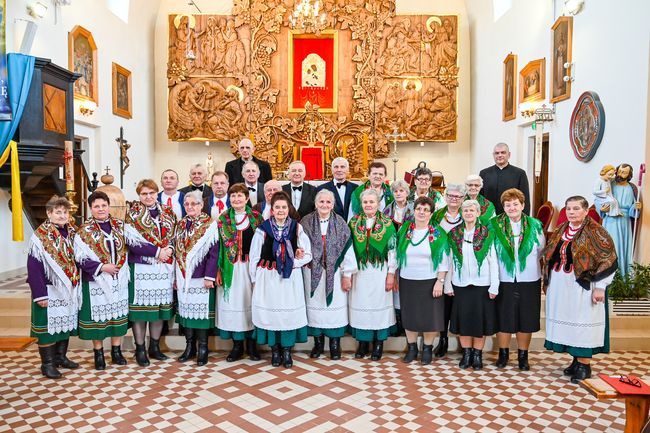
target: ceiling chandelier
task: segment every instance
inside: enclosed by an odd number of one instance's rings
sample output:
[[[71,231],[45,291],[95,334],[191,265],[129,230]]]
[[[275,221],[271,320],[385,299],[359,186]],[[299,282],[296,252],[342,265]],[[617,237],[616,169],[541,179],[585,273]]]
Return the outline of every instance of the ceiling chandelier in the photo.
[[[327,16],[326,16],[325,12],[319,15],[320,9],[320,5],[319,0],[302,0],[296,4],[293,12],[289,17],[289,26],[293,29],[305,33],[311,33],[320,34],[326,27]]]

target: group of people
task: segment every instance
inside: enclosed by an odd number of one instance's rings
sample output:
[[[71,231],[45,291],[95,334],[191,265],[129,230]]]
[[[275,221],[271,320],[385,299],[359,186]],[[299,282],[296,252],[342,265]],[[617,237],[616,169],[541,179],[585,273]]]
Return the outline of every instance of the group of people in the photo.
[[[196,360],[197,366],[208,363],[208,339],[211,334],[233,342],[226,360],[261,359],[257,345],[269,345],[272,366],[292,367],[292,346],[313,337],[312,359],[323,355],[327,336],[331,360],[341,359],[341,338],[348,332],[359,342],[354,357],[380,360],[388,336],[405,334],[407,349],[402,361],[426,364],[448,352],[448,331],[458,335],[462,354],[458,367],[482,369],[485,340],[496,333],[499,351],[496,367],[507,366],[512,333],[516,335],[518,369],[529,370],[528,350],[532,334],[540,329],[541,290],[547,290],[546,348],[571,354],[575,361],[564,371],[575,382],[590,376],[591,355],[608,350],[606,290],[618,263],[608,233],[587,216],[587,200],[577,195],[566,200],[568,221],[557,228],[547,243],[540,222],[529,215],[528,185],[524,171],[510,165],[507,144],[494,147],[495,165],[467,178],[465,184],[448,184],[443,194],[432,188],[432,171],[419,167],[412,187],[401,179],[388,184],[386,166],[380,162],[370,163],[367,181],[358,185],[348,180],[349,164],[343,157],[332,160],[333,179],[316,187],[305,182],[305,165],[299,160],[289,164],[289,183],[283,186],[271,177],[269,165],[253,156],[254,145],[246,138],[239,145],[241,157],[226,164],[226,171],[215,171],[207,186],[204,167],[195,164],[190,171],[191,185],[178,191],[178,174],[170,169],[161,174],[162,192],[155,181],[143,178],[136,187],[139,200],[129,204],[124,222],[111,217],[109,196],[94,191],[87,200],[92,216],[79,227],[69,224],[69,202],[54,196],[46,205],[48,219],[33,234],[28,260],[28,281],[32,291],[32,336],[38,338],[42,374],[49,378],[61,378],[59,368],[78,368],[66,355],[70,335],[93,341],[95,369],[106,369],[103,340],[111,338],[111,364],[125,365],[120,343],[130,323],[135,341],[135,360],[140,367],[167,358],[159,346],[164,322],[175,316],[187,344],[178,361]]]

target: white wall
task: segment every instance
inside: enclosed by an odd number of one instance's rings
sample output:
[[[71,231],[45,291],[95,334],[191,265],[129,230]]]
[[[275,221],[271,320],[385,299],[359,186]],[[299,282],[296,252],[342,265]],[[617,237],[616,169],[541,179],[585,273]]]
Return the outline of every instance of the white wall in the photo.
[[[460,69],[458,101],[458,140],[453,143],[426,143],[423,149],[419,143],[405,143],[399,145],[398,178],[402,176],[404,171],[411,170],[422,160],[427,160],[430,167],[444,172],[447,182],[463,180],[469,171],[470,161],[470,47],[469,25],[463,0],[436,0],[424,2],[420,0],[397,0],[397,14],[426,14],[459,15],[459,63]],[[204,163],[208,153],[212,152],[216,168],[222,168],[228,160],[234,159],[226,142],[212,142],[208,148],[203,142],[172,142],[167,139],[167,83],[166,74],[168,51],[168,15],[180,13],[197,13],[193,7],[175,0],[161,0],[155,29],[155,97],[156,117],[155,124],[156,152],[155,165],[157,174],[169,167],[176,168],[183,183],[188,177],[190,165],[197,162]],[[228,0],[216,2],[202,2],[200,6],[204,14],[230,14],[232,3]],[[393,165],[390,157],[383,160],[387,165],[392,179]]]
[[[575,65],[571,99],[556,103],[556,120],[544,129],[550,133],[549,160],[549,199],[560,208],[568,195],[581,194],[592,201],[591,189],[601,167],[605,164],[629,163],[637,169],[646,157],[646,146],[649,44],[647,19],[650,15],[650,3],[646,0],[629,0],[625,2],[610,2],[603,0],[586,0],[584,10],[573,18],[573,61]],[[472,167],[475,171],[492,164],[491,152],[494,144],[503,141],[510,144],[515,165],[528,169],[532,177],[532,155],[527,150],[529,138],[535,134],[520,116],[509,122],[501,122],[502,86],[502,61],[510,51],[518,55],[518,70],[529,61],[543,57],[547,59],[547,90],[550,76],[551,27],[558,16],[562,15],[563,0],[545,1],[513,0],[512,9],[495,23],[492,18],[492,2],[484,0],[467,0],[472,42],[472,140]],[[569,142],[569,123],[571,114],[578,97],[586,90],[597,91],[604,106],[606,117],[605,133],[600,147],[594,158],[588,163],[579,162],[574,156]]]
[[[48,58],[58,65],[68,68],[68,32],[76,25],[81,25],[92,33],[98,48],[98,76],[99,98],[98,108],[92,116],[84,116],[75,108],[76,131],[89,127],[95,136],[88,172],[98,171],[108,165],[119,183],[119,151],[115,138],[119,136],[120,125],[124,127],[125,137],[132,146],[129,151],[131,165],[125,175],[125,195],[133,197],[135,182],[144,177],[152,176],[154,172],[150,156],[153,151],[154,102],[153,97],[153,29],[156,13],[149,0],[134,0],[130,2],[128,24],[109,11],[104,0],[74,0],[70,6],[60,7],[56,25],[54,21],[54,6],[49,2],[46,16],[36,21],[38,27],[30,55]],[[112,114],[112,62],[118,63],[132,72],[132,119],[126,119]],[[9,0],[7,4],[7,51],[18,51],[25,25],[24,20],[35,20],[27,14],[26,7],[32,0]]]

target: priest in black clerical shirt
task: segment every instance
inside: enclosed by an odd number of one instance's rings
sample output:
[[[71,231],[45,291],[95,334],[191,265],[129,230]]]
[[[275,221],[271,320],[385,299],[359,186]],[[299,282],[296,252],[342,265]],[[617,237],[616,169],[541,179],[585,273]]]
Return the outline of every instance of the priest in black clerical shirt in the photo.
[[[228,175],[231,186],[232,184],[244,182],[244,178],[242,175],[242,170],[245,162],[252,161],[256,163],[259,169],[259,177],[258,181],[263,184],[272,179],[272,171],[268,162],[258,159],[253,155],[255,148],[251,140],[247,138],[243,138],[240,142],[238,147],[241,157],[227,162],[224,170]]]
[[[331,167],[334,179],[319,186],[316,191],[323,189],[327,189],[333,193],[335,198],[334,211],[348,222],[351,218],[350,206],[353,191],[359,186],[355,183],[351,182],[346,179],[349,174],[349,162],[344,157],[337,157],[331,162]]]
[[[183,195],[189,192],[198,190],[202,192],[203,198],[209,197],[212,193],[211,188],[205,184],[205,182],[207,175],[207,171],[205,167],[201,164],[194,164],[190,170],[190,178],[191,184],[179,190]]]
[[[524,194],[525,198],[524,213],[530,214],[530,197],[528,179],[525,171],[508,163],[511,154],[507,143],[498,143],[494,148],[493,154],[495,165],[481,170],[479,174],[483,180],[483,187],[481,194],[493,203],[497,214],[503,213],[503,209],[500,198],[502,193],[508,189],[513,188],[517,188]]]

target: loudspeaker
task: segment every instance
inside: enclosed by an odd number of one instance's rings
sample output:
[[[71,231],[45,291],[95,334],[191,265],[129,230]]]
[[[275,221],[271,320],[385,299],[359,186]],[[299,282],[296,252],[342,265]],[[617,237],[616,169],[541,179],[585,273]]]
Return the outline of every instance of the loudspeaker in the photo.
[[[20,47],[19,52],[23,54],[29,54],[31,50],[34,40],[35,36],[38,26],[34,21],[27,21],[27,23]]]

